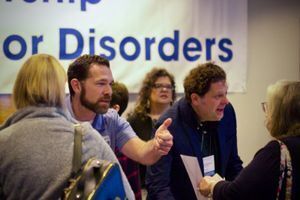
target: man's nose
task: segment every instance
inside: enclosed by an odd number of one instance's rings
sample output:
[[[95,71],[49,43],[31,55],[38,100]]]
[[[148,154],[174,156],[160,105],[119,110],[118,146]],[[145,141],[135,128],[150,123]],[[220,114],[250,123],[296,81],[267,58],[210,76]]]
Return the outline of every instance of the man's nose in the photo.
[[[104,93],[109,94],[111,95],[112,93],[112,88],[110,84],[107,84],[104,90]]]
[[[222,100],[222,103],[226,105],[230,102],[229,101],[227,97],[227,96],[226,94]]]

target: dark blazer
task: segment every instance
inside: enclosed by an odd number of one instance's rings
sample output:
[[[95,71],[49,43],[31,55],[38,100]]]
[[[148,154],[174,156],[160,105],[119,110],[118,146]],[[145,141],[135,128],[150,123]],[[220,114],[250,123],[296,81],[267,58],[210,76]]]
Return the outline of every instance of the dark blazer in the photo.
[[[153,165],[148,167],[146,178],[146,184],[148,191],[148,199],[187,199],[191,200],[196,198],[193,188],[180,156],[182,154],[197,157],[203,175],[203,166],[199,140],[197,134],[197,128],[199,125],[196,115],[191,106],[183,97],[171,107],[159,120],[157,124],[157,127],[168,117],[172,118],[173,122],[168,129],[173,136],[173,146],[168,155],[162,157],[158,162]],[[218,126],[218,138],[220,157],[220,175],[224,177],[228,180],[233,180],[242,169],[242,162],[238,155],[237,149],[236,126],[236,119],[234,110],[231,104],[228,104],[225,109],[224,116],[220,122],[215,124]]]

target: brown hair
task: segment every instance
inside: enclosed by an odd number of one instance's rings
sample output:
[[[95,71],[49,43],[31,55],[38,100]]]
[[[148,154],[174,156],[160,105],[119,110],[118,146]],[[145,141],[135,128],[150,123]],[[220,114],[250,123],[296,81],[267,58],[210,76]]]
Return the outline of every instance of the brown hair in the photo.
[[[195,68],[191,70],[184,80],[184,88],[186,100],[187,99],[190,103],[191,99],[190,100],[191,96],[192,93],[196,93],[200,96],[204,95],[209,91],[211,84],[222,80],[226,81],[226,74],[224,70],[220,67],[210,62],[209,63],[201,64],[199,65]]]
[[[111,107],[117,104],[118,105],[120,106],[120,110],[118,112],[120,116],[121,116],[124,111],[126,110],[128,103],[129,97],[129,93],[127,88],[125,84],[118,82],[114,82],[112,85],[112,96],[110,104]]]

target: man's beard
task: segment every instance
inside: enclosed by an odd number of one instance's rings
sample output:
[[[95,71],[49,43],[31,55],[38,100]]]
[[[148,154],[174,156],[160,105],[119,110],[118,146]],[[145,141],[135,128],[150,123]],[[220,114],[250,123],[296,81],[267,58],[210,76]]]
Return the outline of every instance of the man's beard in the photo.
[[[80,95],[80,101],[83,106],[97,114],[103,114],[107,112],[109,107],[110,106],[104,106],[106,107],[102,106],[102,107],[98,104],[101,98],[99,98],[95,103],[91,102],[85,98],[86,91],[84,87],[82,87],[82,91]],[[105,98],[109,99],[107,98],[111,99],[112,98],[108,96]]]

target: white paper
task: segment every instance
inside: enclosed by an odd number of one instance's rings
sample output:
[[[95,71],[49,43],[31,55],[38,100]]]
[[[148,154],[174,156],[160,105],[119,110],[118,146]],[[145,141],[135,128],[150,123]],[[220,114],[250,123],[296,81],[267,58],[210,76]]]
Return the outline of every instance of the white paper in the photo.
[[[203,176],[201,171],[200,168],[197,157],[188,156],[184,155],[180,155],[183,161],[185,167],[189,176],[191,182],[195,193],[198,200],[205,200],[209,199],[205,197],[201,195],[201,194],[199,191],[198,186]]]

